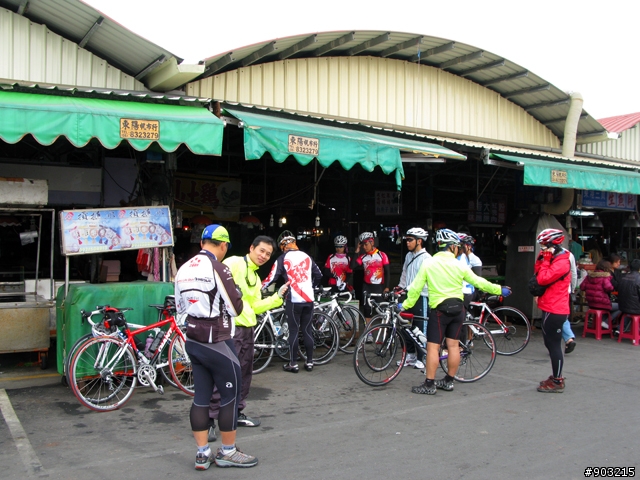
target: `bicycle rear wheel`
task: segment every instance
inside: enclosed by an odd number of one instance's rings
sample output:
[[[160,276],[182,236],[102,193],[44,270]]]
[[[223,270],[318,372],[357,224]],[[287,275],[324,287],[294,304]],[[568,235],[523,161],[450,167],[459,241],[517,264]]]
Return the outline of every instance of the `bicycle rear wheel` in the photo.
[[[186,350],[185,342],[180,335],[174,334],[170,341],[168,360],[169,358],[169,369],[172,377],[178,388],[189,395],[194,396],[195,392],[192,367],[192,364]]]
[[[63,374],[61,378],[61,383],[65,386],[69,386],[69,366],[72,359],[79,347],[89,339],[93,338],[93,335],[91,333],[87,333],[76,340],[76,342],[74,343],[64,359],[64,363],[63,365],[64,369]]]
[[[253,371],[252,373],[255,374],[262,372],[269,364],[274,354],[274,338],[273,333],[268,325],[263,324],[260,329],[254,340]]]
[[[338,348],[338,328],[331,317],[321,312],[314,312],[311,323],[312,333],[314,344],[314,348],[312,356],[314,365],[320,365],[328,363],[336,355]],[[306,362],[306,350],[303,343],[302,335],[300,335],[299,352],[301,359]]]
[[[503,355],[513,355],[518,353],[526,347],[530,339],[531,331],[531,325],[527,317],[520,311],[512,307],[504,306],[493,309],[493,314],[501,321],[501,326],[491,314],[486,318],[486,325],[493,335],[496,345],[496,353]]]
[[[406,354],[405,340],[395,331],[392,325],[384,324],[376,324],[367,329],[357,341],[353,358],[354,368],[359,379],[370,386],[379,386],[387,384],[397,377],[404,365]]]
[[[74,394],[82,404],[94,411],[110,411],[119,408],[127,402],[133,393],[137,382],[137,363],[132,350],[122,340],[109,337],[97,337],[88,340],[76,350],[75,354],[69,365],[69,383]]]
[[[476,322],[464,322],[462,328],[466,328],[468,332],[468,340],[464,343],[459,341],[460,355],[460,364],[454,377],[457,381],[465,383],[474,382],[482,378],[487,375],[495,363],[496,351],[496,345],[493,337],[488,328],[483,325]],[[448,353],[446,350],[446,338],[440,348],[440,365],[445,374],[448,374]]]
[[[340,309],[334,314],[334,320],[338,326],[339,344],[339,350],[349,354],[354,352],[355,346],[356,332],[364,330],[365,318],[358,308],[350,305],[341,305]]]

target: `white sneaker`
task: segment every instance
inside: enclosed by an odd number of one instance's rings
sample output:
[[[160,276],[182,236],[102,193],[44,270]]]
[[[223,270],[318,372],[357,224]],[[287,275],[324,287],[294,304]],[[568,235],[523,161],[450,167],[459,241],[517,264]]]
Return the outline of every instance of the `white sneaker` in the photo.
[[[417,362],[416,355],[414,354],[409,353],[406,358],[405,361],[404,366],[408,366],[412,367],[416,365],[416,360]],[[400,361],[398,361],[397,363],[398,367],[400,365]]]
[[[603,321],[601,323],[601,327],[604,329],[609,329],[609,326],[607,322]]]
[[[416,360],[415,365],[414,363],[414,368],[417,369],[424,369],[425,367],[424,363],[419,360]]]

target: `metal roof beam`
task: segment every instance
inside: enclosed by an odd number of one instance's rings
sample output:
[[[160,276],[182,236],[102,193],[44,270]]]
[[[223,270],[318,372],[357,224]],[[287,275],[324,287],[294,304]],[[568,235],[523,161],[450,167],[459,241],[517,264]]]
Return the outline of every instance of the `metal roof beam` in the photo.
[[[565,121],[567,120],[566,116],[564,117],[560,117],[548,120],[542,121],[541,123],[546,126],[551,124],[558,123]],[[581,119],[590,116],[586,113],[582,113],[580,116]]]
[[[556,101],[544,102],[528,106],[529,107],[522,107],[528,112],[537,109],[542,108],[559,106],[570,102],[569,98],[565,99]]]
[[[347,55],[352,56],[362,52],[372,47],[388,41],[389,40],[390,32],[386,32],[386,33],[367,41],[360,44],[354,47],[347,51]]]
[[[604,135],[608,134],[607,133],[606,129],[601,131],[594,132],[579,134],[577,134],[577,138],[586,138]]]
[[[286,49],[281,52],[277,55],[278,60],[283,60],[290,57],[298,52],[303,49],[317,42],[317,33],[306,38]]]
[[[341,46],[354,40],[355,32],[352,31],[343,36],[324,45],[311,53],[312,56],[320,56],[325,54]]]
[[[508,99],[517,96],[527,94],[535,93],[543,91],[549,90],[551,85],[547,83],[547,84],[540,85],[519,90],[511,92],[505,93],[501,96]]]
[[[250,55],[244,58],[241,63],[242,67],[248,66],[254,63],[267,55],[271,53],[275,50],[275,41],[273,41],[268,43],[258,50]]]
[[[233,52],[229,52],[211,64],[205,69],[204,76],[209,76],[214,74],[226,66],[234,61],[236,59],[232,55]]]
[[[451,42],[446,44],[423,51],[425,52],[420,52],[409,59],[410,62],[417,62],[425,58],[442,53],[446,51],[453,50],[455,47],[456,42]]]
[[[23,15],[28,11],[29,7],[29,3],[28,0],[23,0],[18,7],[17,14],[21,16],[25,16]]]
[[[478,59],[483,57],[485,51],[477,51],[470,54],[455,58],[437,65],[438,68],[445,69],[450,67],[456,65],[464,63]]]
[[[164,55],[160,55],[157,59],[152,62],[135,76],[135,80],[140,80],[148,73],[154,68],[158,65],[163,64],[166,59],[165,55],[163,54]]]
[[[82,48],[86,47],[85,46],[93,35],[98,29],[102,24],[104,20],[104,17],[100,16],[99,16],[92,26],[87,32],[79,43],[78,46]]]
[[[381,57],[387,57],[393,54],[412,47],[422,44],[424,38],[423,36],[419,36],[414,38],[383,50],[380,54]]]
[[[482,82],[479,82],[480,85],[485,87],[499,83],[516,79],[526,77],[528,76],[529,72],[527,70],[513,74],[500,77]]]
[[[477,72],[489,69],[500,67],[505,65],[505,59],[501,59],[496,61],[468,69],[457,74],[457,75],[462,76],[467,76]]]

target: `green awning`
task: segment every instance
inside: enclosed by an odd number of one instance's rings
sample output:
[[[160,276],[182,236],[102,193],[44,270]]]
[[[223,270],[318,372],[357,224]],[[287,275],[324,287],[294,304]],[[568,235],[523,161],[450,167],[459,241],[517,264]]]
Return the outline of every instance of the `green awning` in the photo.
[[[386,174],[394,173],[399,191],[404,174],[400,151],[432,157],[466,160],[465,156],[441,146],[428,143],[337,127],[229,109],[224,110],[244,123],[244,144],[246,160],[257,160],[268,152],[276,162],[283,163],[287,157],[292,156],[302,165],[307,165],[315,158],[324,168],[337,161],[345,170],[349,170],[358,163],[367,171],[371,172],[377,165]]]
[[[42,145],[50,145],[60,136],[65,136],[75,147],[83,147],[93,138],[97,138],[106,149],[115,149],[125,138],[136,150],[143,151],[155,140],[165,152],[174,152],[182,142],[195,154],[208,155],[220,155],[222,150],[222,139],[224,123],[203,107],[142,103],[104,99],[21,93],[0,90],[0,138],[11,145],[21,140],[25,135],[30,134]]]
[[[517,163],[524,165],[524,185],[530,185],[589,190],[636,194],[640,194],[640,174],[631,170],[589,166],[582,164],[572,164],[494,153],[492,152],[490,157]]]

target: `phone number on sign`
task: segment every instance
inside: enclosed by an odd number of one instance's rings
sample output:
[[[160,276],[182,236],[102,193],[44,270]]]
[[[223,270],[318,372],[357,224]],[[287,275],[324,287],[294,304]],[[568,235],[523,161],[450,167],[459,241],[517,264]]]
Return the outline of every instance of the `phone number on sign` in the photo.
[[[584,477],[635,477],[635,467],[587,467],[584,472]]]

